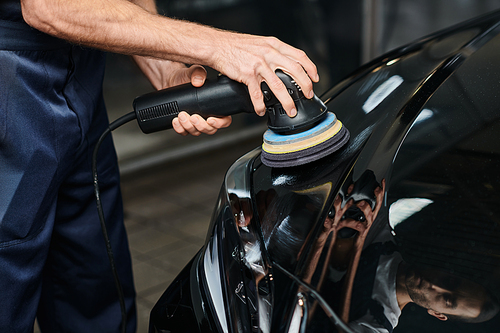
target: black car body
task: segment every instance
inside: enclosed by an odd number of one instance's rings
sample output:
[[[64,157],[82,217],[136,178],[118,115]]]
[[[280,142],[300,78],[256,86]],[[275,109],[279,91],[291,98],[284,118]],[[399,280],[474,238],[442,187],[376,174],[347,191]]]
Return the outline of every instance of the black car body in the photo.
[[[493,332],[498,330],[498,301],[500,294],[500,12],[495,12],[439,32],[386,54],[364,66],[323,95],[322,99],[350,131],[350,141],[338,152],[304,166],[280,169],[267,167],[261,163],[259,148],[240,158],[227,172],[214,213],[205,245],[165,292],[151,312],[150,332],[393,332]],[[414,297],[399,314],[401,281],[406,281],[407,293],[413,278]],[[453,315],[458,308],[470,313],[465,321]]]

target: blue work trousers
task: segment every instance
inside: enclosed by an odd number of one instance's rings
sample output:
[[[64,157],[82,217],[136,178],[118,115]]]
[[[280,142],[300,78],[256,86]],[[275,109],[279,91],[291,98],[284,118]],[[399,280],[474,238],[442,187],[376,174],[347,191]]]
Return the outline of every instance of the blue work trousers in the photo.
[[[0,332],[32,332],[36,316],[42,332],[114,332],[119,332],[121,317],[117,294],[96,209],[91,168],[92,151],[97,140],[109,123],[102,96],[102,82],[104,71],[104,53],[71,45],[48,36],[25,31],[23,25],[4,27],[0,23],[0,303]],[[111,135],[102,144],[98,158],[98,169],[101,193],[108,230],[120,278],[125,292],[128,320],[127,332],[134,332],[136,324],[135,299],[130,256],[124,225],[117,161]]]

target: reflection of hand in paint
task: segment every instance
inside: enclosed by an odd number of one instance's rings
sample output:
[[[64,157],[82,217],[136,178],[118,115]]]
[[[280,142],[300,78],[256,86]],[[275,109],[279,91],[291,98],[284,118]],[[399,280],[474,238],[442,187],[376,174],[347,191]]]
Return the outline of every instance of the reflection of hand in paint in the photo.
[[[374,191],[375,205],[372,210],[371,204],[364,199],[355,202],[353,198],[349,199],[342,207],[342,199],[340,195],[336,197],[333,205],[334,209],[334,215],[327,218],[325,222],[325,227],[328,225],[338,231],[343,228],[350,228],[358,231],[363,238],[370,228],[378,214],[382,205],[385,189],[385,179],[383,179],[380,186],[377,186]],[[346,197],[348,198],[353,196],[354,184],[351,184],[348,189]]]
[[[343,306],[341,310],[341,316],[344,321],[348,322],[349,318],[349,309],[351,300],[353,284],[362,251],[366,237],[381,208],[384,196],[386,183],[384,178],[379,186],[376,186],[373,191],[375,203],[372,210],[372,205],[365,199],[354,201],[353,197],[356,197],[355,188],[354,184],[350,185],[347,192],[346,198],[350,198],[342,208],[342,200],[339,195],[334,202],[335,214],[334,218],[338,220],[336,230],[340,230],[343,228],[351,228],[359,232],[350,250],[351,254],[351,259],[348,265],[342,299]],[[348,213],[350,209],[357,211],[362,215],[358,214],[356,218],[352,218]]]
[[[385,179],[382,180],[380,186],[375,180],[374,175],[373,177],[364,177],[363,184],[356,186],[356,184],[352,184],[348,187],[345,198],[350,198],[342,205],[344,200],[341,194],[337,195],[333,203],[333,207],[324,222],[322,231],[318,236],[309,260],[309,264],[304,275],[304,281],[309,282],[317,268],[319,260],[323,251],[327,251],[326,259],[323,266],[319,285],[321,285],[328,265],[338,268],[344,269],[347,267],[352,268],[352,264],[359,256],[366,236],[382,205],[385,188]],[[373,190],[373,194],[368,196],[355,192],[366,190],[366,185]],[[364,199],[369,197],[375,202],[372,210],[372,204]],[[356,231],[353,233],[340,231],[346,228]],[[366,173],[370,176],[374,173]],[[347,239],[346,234],[350,234]],[[356,201],[354,198],[361,199]],[[332,237],[329,237],[332,232]]]

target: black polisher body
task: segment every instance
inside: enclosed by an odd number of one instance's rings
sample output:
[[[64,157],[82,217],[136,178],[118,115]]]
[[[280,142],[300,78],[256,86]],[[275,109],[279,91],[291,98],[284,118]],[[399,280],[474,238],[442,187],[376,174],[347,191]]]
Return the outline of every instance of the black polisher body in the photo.
[[[151,133],[172,128],[172,120],[182,111],[192,114],[198,114],[203,117],[218,116],[226,116],[241,113],[254,113],[254,109],[246,86],[219,74],[216,80],[207,80],[202,87],[194,87],[190,83],[161,90],[140,96],[135,99],[133,105],[140,128],[145,133]],[[313,130],[326,119],[328,114],[325,104],[316,96],[311,99],[306,98],[300,88],[290,76],[278,70],[276,73],[285,85],[296,106],[297,114],[293,119],[287,115],[281,104],[264,81],[261,86],[268,117],[268,127],[271,132],[283,135],[292,140],[300,133]],[[301,149],[302,153],[294,151],[291,158],[284,158],[287,152],[267,152],[263,163],[273,167],[286,167],[308,162],[322,157],[315,158],[316,144],[314,143]],[[303,163],[293,157],[296,155],[301,155],[305,153],[308,157]],[[317,142],[320,147],[326,146],[324,142]],[[338,137],[334,140],[338,143]],[[322,147],[321,151],[325,151]]]

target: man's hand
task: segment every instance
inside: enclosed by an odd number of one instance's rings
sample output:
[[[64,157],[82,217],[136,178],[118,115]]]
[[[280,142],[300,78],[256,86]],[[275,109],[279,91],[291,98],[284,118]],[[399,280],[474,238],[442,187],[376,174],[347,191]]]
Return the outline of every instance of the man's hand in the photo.
[[[156,89],[163,89],[190,82],[194,87],[200,87],[204,84],[207,74],[205,69],[201,66],[195,65],[188,67],[181,63],[145,57],[133,56],[134,59],[140,68]],[[185,112],[181,112],[178,117],[172,121],[173,129],[178,133],[182,135],[190,135],[198,136],[202,133],[212,135],[219,129],[227,127],[231,124],[232,120],[231,116],[221,117],[210,117],[206,120],[198,115],[190,115]]]
[[[294,117],[296,113],[295,105],[284,84],[274,72],[279,69],[292,76],[307,98],[313,98],[313,81],[318,83],[319,79],[316,67],[304,52],[280,41],[273,37],[265,37],[222,31],[217,31],[220,35],[210,39],[214,44],[213,62],[208,65],[218,70],[234,80],[247,84],[250,96],[256,112],[260,115],[265,115],[265,108],[260,82],[265,81],[278,99],[289,116]]]

